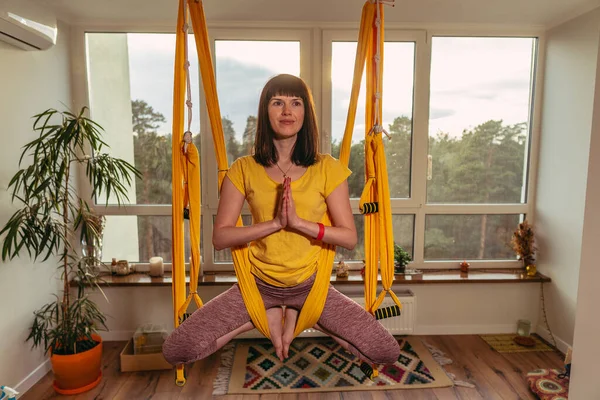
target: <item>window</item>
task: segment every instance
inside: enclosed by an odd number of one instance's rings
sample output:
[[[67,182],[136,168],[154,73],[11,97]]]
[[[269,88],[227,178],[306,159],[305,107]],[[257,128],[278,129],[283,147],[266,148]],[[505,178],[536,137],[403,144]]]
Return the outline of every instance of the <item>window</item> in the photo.
[[[427,206],[440,205],[436,208],[426,208],[437,213],[448,212],[448,215],[426,215],[424,260],[508,260],[516,258],[509,245],[512,233],[527,210],[524,206],[527,201],[527,180],[534,63],[536,51],[536,38],[454,37],[432,37],[431,66],[428,167],[427,180]],[[482,207],[462,207],[463,215],[456,214],[451,205],[471,205]]]
[[[538,39],[531,37],[470,37],[428,36],[425,32],[387,29],[384,49],[383,125],[392,139],[384,138],[395,241],[411,254],[416,268],[458,267],[458,261],[469,260],[473,266],[517,266],[510,244],[511,234],[529,212],[530,166],[533,96]],[[124,207],[97,205],[107,216],[103,254],[106,261],[113,257],[144,262],[156,254],[171,260],[171,130],[174,34],[86,33],[87,88],[92,117],[105,128],[106,140],[115,155],[134,163],[144,174],[130,189],[130,202]],[[357,31],[318,29],[213,29],[209,31],[229,163],[252,152],[259,96],[266,81],[275,74],[286,73],[302,76],[313,90],[321,132],[321,149],[338,157],[346,120],[353,75]],[[193,44],[189,55],[194,110],[192,129],[202,160],[202,238],[210,238],[218,204],[217,169],[198,70],[197,58]],[[365,132],[364,117],[364,80],[352,140],[349,187],[360,242],[352,252],[338,247],[336,260],[350,261],[351,267],[359,268],[364,256],[364,218],[358,211],[358,201],[364,185],[364,158],[363,141]],[[203,270],[232,270],[230,250],[215,251],[210,240],[202,242]],[[316,31],[322,32],[322,46],[312,46]],[[245,225],[252,222],[246,205],[242,211]]]
[[[434,37],[432,44],[429,144],[431,171],[427,184],[427,203],[449,203],[506,204],[523,203],[526,199],[526,163],[528,151],[530,105],[532,82],[532,64],[535,41],[530,38],[464,38]]]
[[[410,252],[417,267],[438,266],[457,266],[456,260],[512,261],[516,258],[509,245],[512,232],[527,213],[527,178],[529,157],[533,82],[537,40],[533,38],[509,38],[433,37],[429,44],[417,33],[388,31],[384,48],[383,125],[390,134],[391,140],[384,139],[392,207],[395,242]],[[344,128],[350,96],[356,44],[346,31],[330,31],[325,33],[326,61],[329,56],[331,68],[324,80],[330,83],[328,103],[331,119],[331,151],[337,157]],[[354,130],[350,163],[353,174],[349,181],[351,197],[360,197],[364,183],[364,153],[362,141],[365,133],[364,118],[364,78]],[[364,243],[361,239],[353,253],[338,248],[338,258],[357,260],[364,257]],[[362,216],[355,215],[358,231],[364,230]],[[429,109],[429,120],[425,119],[424,106]],[[353,201],[354,212],[358,214],[357,201]]]
[[[105,128],[105,138],[113,154],[132,162],[144,175],[130,188],[128,205],[119,208],[114,203],[103,209],[107,217],[103,247],[103,258],[107,261],[113,257],[146,263],[151,256],[162,256],[166,262],[171,262],[171,127],[175,34],[86,33],[86,55],[88,78],[88,92],[92,117]],[[214,39],[215,70],[227,151],[230,164],[238,157],[250,153],[253,141],[260,91],[269,78],[280,73],[301,74],[301,52],[307,53],[308,32],[297,31],[244,33],[244,40],[239,40],[239,31],[229,40],[229,32],[214,30],[221,38]],[[203,201],[203,226],[201,238],[212,235],[212,224],[218,204],[216,170],[216,161],[212,152],[213,145],[211,135],[199,135],[200,131],[208,133],[210,129],[204,107],[200,108],[201,91],[196,50],[190,34],[189,54],[193,109],[192,133],[202,159]],[[231,269],[231,254],[229,250],[215,252],[210,242],[201,241],[201,251],[205,269]],[[186,261],[189,256],[189,236],[186,232]]]
[[[389,175],[395,178],[389,182],[391,198],[410,198],[410,179],[412,136],[415,42],[387,42],[384,46],[383,116],[382,124],[390,136],[390,141],[386,140],[386,160]],[[331,152],[334,157],[339,157],[341,142],[343,138],[351,92],[354,69],[354,62],[357,46],[357,42],[333,41],[332,45],[331,68]],[[364,142],[365,132],[371,129],[365,125],[365,75],[363,75],[356,118],[353,131],[351,157],[349,166],[353,173],[349,181],[350,194],[352,198],[360,198],[364,185]]]
[[[134,164],[142,172],[142,179],[137,179],[129,190],[129,204],[121,208],[111,205],[106,208],[107,219],[103,244],[103,258],[106,262],[113,258],[147,262],[150,257],[157,255],[163,257],[166,262],[171,261],[171,147],[173,75],[175,34],[86,33],[86,46],[89,102],[91,117],[104,128],[104,139],[110,147],[111,153]],[[199,131],[199,83],[197,58],[193,44],[189,47],[190,71],[194,119],[191,128],[196,146],[201,147]]]
[[[390,191],[393,207],[397,208],[402,202],[411,197],[411,181],[412,157],[415,70],[417,43],[424,39],[418,35],[394,33],[388,36],[383,48],[384,60],[383,66],[384,72],[382,95],[383,101],[382,124],[390,135],[390,139],[384,139]],[[327,46],[330,51],[331,69],[329,75],[325,80],[331,82],[329,103],[331,119],[331,126],[324,129],[331,131],[330,140],[326,145],[331,147],[332,156],[339,157],[341,142],[343,138],[351,92],[357,44],[355,34],[338,31],[333,31],[326,34]],[[349,167],[353,173],[348,180],[351,199],[360,199],[365,182],[364,155],[364,137],[371,127],[365,127],[365,75],[363,74],[353,134]],[[412,255],[414,243],[414,214],[396,214],[394,209],[393,221],[395,241]],[[353,202],[359,241],[355,249],[351,251],[341,248],[337,248],[336,259],[341,260],[357,261],[364,259],[364,217],[358,213],[358,201]]]

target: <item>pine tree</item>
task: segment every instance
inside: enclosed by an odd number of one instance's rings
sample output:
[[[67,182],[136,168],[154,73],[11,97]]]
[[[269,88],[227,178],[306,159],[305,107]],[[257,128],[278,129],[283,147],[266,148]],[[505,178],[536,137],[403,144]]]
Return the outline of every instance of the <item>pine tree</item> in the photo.
[[[245,155],[251,155],[254,147],[257,125],[257,117],[250,115],[252,116],[248,116],[245,129],[243,134],[242,147],[242,153]]]

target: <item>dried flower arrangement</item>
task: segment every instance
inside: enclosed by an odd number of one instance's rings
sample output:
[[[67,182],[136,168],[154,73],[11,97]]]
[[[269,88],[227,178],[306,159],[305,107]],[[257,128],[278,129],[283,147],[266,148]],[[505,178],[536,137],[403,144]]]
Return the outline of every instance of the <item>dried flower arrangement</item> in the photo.
[[[470,265],[470,263],[469,263],[465,260],[459,264],[460,268],[460,271],[464,273],[468,273]]]
[[[94,238],[98,238],[102,239],[104,231],[106,220],[105,216],[103,215],[96,214],[94,210],[88,207],[87,204],[82,204],[82,212],[77,218],[75,222],[77,226],[81,226],[81,240],[91,244]]]
[[[518,227],[513,234],[511,241],[511,245],[519,259],[523,261],[525,267],[533,264],[535,260],[535,251],[537,250],[534,243],[535,241],[533,228],[532,227],[527,220],[524,220]]]

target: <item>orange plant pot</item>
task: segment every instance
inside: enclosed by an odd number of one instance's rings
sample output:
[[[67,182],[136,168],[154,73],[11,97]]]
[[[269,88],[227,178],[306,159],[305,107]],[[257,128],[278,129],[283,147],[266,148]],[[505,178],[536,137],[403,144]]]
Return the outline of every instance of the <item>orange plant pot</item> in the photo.
[[[60,355],[52,354],[51,361],[55,380],[53,386],[57,393],[67,395],[82,393],[91,389],[98,385],[101,379],[102,338],[94,333],[92,337],[95,341],[99,342],[97,346],[87,351],[81,353],[70,355]]]

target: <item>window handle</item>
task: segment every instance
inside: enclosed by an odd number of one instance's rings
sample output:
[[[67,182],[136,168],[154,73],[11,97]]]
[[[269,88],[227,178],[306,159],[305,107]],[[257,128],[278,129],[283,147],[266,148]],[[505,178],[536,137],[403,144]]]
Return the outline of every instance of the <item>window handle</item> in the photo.
[[[432,180],[432,155],[428,155],[427,158],[427,180]]]

